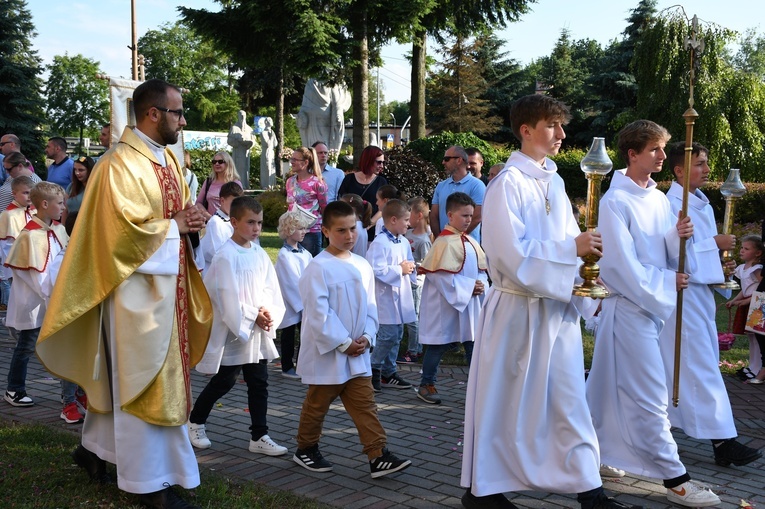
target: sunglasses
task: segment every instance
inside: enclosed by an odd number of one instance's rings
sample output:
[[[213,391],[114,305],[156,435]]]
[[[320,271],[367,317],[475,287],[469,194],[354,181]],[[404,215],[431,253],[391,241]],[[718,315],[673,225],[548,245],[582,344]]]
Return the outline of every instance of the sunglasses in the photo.
[[[445,162],[447,162],[453,159],[461,159],[461,157],[459,156],[444,156],[442,161]]]
[[[213,161],[212,159],[212,164],[225,164],[225,161],[221,159],[214,159]]]

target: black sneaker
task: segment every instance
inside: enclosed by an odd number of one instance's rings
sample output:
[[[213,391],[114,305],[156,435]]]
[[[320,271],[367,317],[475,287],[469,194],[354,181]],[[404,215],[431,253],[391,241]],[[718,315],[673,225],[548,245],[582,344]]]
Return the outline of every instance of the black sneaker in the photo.
[[[144,506],[150,509],[201,509],[199,506],[193,505],[186,501],[178,495],[169,487],[165,488],[166,489],[151,493],[139,495],[139,499]]]
[[[29,397],[25,391],[10,391],[6,390],[4,397],[5,401],[13,406],[18,407],[28,407],[34,405],[34,401]]]
[[[643,509],[643,506],[632,506],[623,504],[619,502],[612,498],[609,498],[605,493],[601,492],[596,499],[593,505],[592,504],[592,509]]]
[[[400,471],[405,469],[411,465],[411,460],[401,460],[393,454],[389,452],[387,448],[383,448],[381,456],[370,461],[371,478],[376,478]]]
[[[318,472],[329,472],[333,470],[333,465],[323,458],[322,454],[320,453],[318,445],[316,445],[309,448],[303,449],[297,449],[293,457],[293,461],[299,465],[311,471]]]
[[[380,370],[372,369],[372,383],[373,389],[375,393],[381,393],[382,391],[381,378],[381,374]]]
[[[467,509],[519,509],[511,502],[501,493],[478,497],[471,493],[471,488],[467,488],[466,492],[461,499],[462,505]]]
[[[106,462],[98,457],[96,454],[88,450],[84,446],[80,445],[70,454],[77,465],[85,470],[91,481],[102,484],[111,484],[114,480],[106,473]]]
[[[748,447],[740,443],[735,439],[731,439],[726,441],[718,446],[713,448],[714,450],[715,464],[722,466],[727,466],[731,464],[738,466],[746,465],[762,457],[762,454],[760,450]]]
[[[399,377],[397,373],[393,373],[390,377],[381,377],[381,386],[390,388],[399,389],[410,389],[413,387],[412,384]]]
[[[750,367],[744,367],[736,371],[736,376],[742,381],[747,381],[752,379],[755,378],[756,374],[752,372],[749,368]]]

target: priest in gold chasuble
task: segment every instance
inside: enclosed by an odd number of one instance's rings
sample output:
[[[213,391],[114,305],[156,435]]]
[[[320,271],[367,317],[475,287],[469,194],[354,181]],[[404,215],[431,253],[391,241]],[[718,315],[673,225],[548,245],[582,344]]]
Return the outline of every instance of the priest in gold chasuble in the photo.
[[[175,143],[185,122],[180,90],[160,80],[150,80],[137,87],[133,96],[137,127],[126,128],[117,146],[103,155],[92,172],[78,217],[54,290],[37,346],[37,354],[50,372],[85,388],[89,402],[81,444],[73,458],[95,480],[104,480],[105,462],[116,463],[119,489],[141,495],[141,502],[150,507],[165,507],[175,496],[167,487],[178,484],[188,489],[199,485],[199,472],[185,424],[191,407],[190,370],[204,355],[212,320],[212,306],[194,262],[187,233],[198,231],[205,224],[200,211],[191,205],[189,189],[181,172],[181,165],[166,145]]]

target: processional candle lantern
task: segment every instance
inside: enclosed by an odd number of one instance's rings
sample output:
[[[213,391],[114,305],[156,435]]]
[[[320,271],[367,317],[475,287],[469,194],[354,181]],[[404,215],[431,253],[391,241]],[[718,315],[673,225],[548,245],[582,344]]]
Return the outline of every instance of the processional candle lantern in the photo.
[[[724,198],[726,203],[722,230],[722,234],[727,235],[731,235],[736,203],[747,191],[740,178],[740,169],[731,169],[729,173],[728,177],[721,187],[720,191]],[[734,270],[727,267],[727,263],[734,260],[733,250],[724,250],[722,254],[723,271],[725,278],[723,283],[711,285],[716,288],[722,288],[736,291],[741,288],[735,281],[731,279]]]

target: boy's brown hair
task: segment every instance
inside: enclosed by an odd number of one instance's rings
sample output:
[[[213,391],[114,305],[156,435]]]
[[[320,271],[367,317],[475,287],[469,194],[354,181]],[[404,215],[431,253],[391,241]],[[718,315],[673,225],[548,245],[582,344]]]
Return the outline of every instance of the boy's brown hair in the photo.
[[[237,182],[228,182],[222,185],[219,194],[220,199],[228,197],[236,197],[243,196],[243,190],[241,186]]]
[[[322,214],[322,226],[330,230],[334,221],[334,220],[338,218],[352,216],[355,218],[357,217],[355,209],[347,202],[338,199],[337,201],[331,202],[326,206]]]
[[[404,216],[411,210],[409,205],[405,202],[401,200],[395,199],[390,199],[383,208],[382,213],[383,220],[384,222],[394,217],[400,218]]]
[[[522,142],[522,137],[520,131],[521,125],[527,125],[534,128],[539,121],[544,120],[560,121],[560,123],[565,125],[570,121],[572,117],[567,106],[561,102],[549,96],[541,94],[533,94],[522,97],[515,101],[511,107],[510,114],[511,125],[513,133],[518,140]]]
[[[637,153],[641,153],[649,144],[656,142],[668,142],[671,136],[665,128],[652,121],[643,119],[632,122],[623,128],[617,135],[617,144],[619,152],[625,162],[629,165],[629,150],[633,150]]]
[[[35,182],[28,176],[20,176],[12,179],[11,187],[12,193],[14,193],[25,187],[31,189],[35,188]]]
[[[58,184],[43,181],[36,184],[32,189],[30,193],[30,199],[37,209],[42,209],[42,201],[51,201],[57,197],[66,195],[64,189]]]
[[[675,177],[678,178],[675,169],[677,167],[684,167],[685,155],[685,141],[679,141],[671,145],[666,152],[668,167]],[[706,147],[696,142],[692,142],[692,156],[698,156],[702,153],[706,154],[708,157],[709,151]]]
[[[233,199],[230,209],[230,217],[240,220],[248,210],[253,212],[255,214],[259,214],[263,212],[263,206],[254,197],[248,196],[240,196]]]

